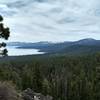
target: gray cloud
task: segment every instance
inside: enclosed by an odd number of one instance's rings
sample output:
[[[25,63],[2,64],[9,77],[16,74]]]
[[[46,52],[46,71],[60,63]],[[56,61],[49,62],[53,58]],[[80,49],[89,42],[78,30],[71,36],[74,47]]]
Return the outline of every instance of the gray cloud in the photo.
[[[32,42],[39,41],[60,41],[75,40],[83,38],[93,38],[100,39],[100,17],[100,1],[98,0],[74,0],[9,0],[2,0],[4,1],[0,1],[0,14],[2,14],[5,18],[4,22],[11,28],[11,36],[10,41],[34,41]]]

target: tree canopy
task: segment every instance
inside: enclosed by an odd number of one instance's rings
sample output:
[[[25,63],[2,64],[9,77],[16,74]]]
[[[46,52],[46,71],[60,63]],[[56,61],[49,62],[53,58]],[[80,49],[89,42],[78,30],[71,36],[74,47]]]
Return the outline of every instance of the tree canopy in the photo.
[[[1,22],[3,22],[3,18],[0,14],[0,38],[7,40],[8,40],[8,39],[10,35],[10,29],[8,27],[4,27],[4,24]],[[4,50],[0,50],[0,54],[0,55],[4,56],[7,55],[7,51],[8,52],[6,48],[2,49]],[[0,42],[0,49],[3,47],[6,47],[6,43],[2,42],[1,44]]]

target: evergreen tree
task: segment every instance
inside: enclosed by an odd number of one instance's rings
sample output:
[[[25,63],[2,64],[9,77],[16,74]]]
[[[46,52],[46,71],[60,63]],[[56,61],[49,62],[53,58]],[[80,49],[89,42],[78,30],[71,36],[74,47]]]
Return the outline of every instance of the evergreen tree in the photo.
[[[8,39],[10,35],[10,31],[8,27],[5,28],[3,22],[2,24],[3,18],[0,14],[0,38],[2,38],[6,40],[8,40]],[[4,56],[7,55],[7,51],[8,53],[7,49],[2,49],[4,50],[0,50],[0,55]],[[4,43],[0,43],[0,48],[5,47],[6,47],[6,43],[2,42]]]

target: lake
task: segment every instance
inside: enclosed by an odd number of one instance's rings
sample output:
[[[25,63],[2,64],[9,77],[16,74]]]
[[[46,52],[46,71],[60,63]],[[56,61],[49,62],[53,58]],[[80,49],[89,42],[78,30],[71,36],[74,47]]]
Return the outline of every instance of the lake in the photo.
[[[40,54],[44,54],[44,52],[39,52],[39,50],[37,49],[20,49],[14,46],[9,46],[7,47],[8,53],[8,55],[11,56],[15,56],[28,55],[33,55]]]

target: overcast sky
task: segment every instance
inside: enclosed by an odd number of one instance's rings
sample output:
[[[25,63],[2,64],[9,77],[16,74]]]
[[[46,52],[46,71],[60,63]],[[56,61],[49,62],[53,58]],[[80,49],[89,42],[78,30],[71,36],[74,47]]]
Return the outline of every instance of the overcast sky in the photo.
[[[100,0],[0,0],[0,14],[4,16],[4,23],[8,26],[10,27],[11,32],[11,36],[9,39],[9,41],[24,41],[28,42],[45,41],[68,41],[77,40],[85,38],[91,38],[100,39]]]

